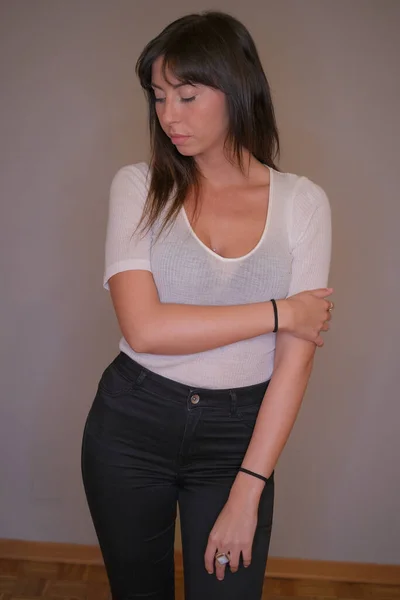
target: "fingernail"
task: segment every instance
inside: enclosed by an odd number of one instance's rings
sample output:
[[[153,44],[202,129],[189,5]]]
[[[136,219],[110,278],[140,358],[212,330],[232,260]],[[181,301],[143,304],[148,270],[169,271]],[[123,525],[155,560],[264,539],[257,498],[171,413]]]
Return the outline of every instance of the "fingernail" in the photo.
[[[210,576],[213,572],[214,571],[209,571],[210,570],[207,571],[209,575],[210,573]]]

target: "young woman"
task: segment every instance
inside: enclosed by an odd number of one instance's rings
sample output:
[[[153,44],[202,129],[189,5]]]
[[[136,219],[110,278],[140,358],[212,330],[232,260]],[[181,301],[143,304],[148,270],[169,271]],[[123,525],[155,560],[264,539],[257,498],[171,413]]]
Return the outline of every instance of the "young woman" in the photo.
[[[326,287],[329,268],[331,236],[329,203],[322,189],[305,177],[279,172],[273,161],[280,147],[269,88],[253,41],[244,25],[228,15],[212,12],[184,17],[171,24],[146,46],[138,61],[137,72],[148,99],[152,150],[150,164],[141,163],[120,169],[111,186],[104,285],[109,288],[122,335],[119,354],[103,374],[85,426],[82,454],[82,470],[87,499],[104,558],[114,600],[139,598],[174,599],[174,535],[177,504],[180,510],[186,600],[255,600],[261,597],[272,524],[274,491],[274,468],[291,431],[309,379],[316,347],[323,344],[320,332],[328,330],[333,303],[325,299],[333,292]]]

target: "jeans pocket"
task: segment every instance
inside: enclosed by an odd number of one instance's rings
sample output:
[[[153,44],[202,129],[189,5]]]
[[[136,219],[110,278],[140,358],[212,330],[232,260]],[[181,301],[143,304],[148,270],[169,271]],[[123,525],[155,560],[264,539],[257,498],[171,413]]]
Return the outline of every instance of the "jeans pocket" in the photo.
[[[255,426],[260,407],[259,403],[254,405],[244,406],[238,408],[237,415],[240,421],[244,426],[252,431]]]
[[[104,371],[100,379],[98,386],[99,391],[110,397],[116,397],[131,393],[135,389],[138,387],[141,376],[141,372],[133,379],[127,378],[112,362]]]

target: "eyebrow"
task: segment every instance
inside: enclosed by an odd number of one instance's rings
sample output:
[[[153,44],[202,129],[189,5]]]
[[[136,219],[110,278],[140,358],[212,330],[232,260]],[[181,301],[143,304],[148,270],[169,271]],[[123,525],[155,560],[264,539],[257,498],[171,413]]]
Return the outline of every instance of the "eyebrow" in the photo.
[[[178,84],[171,84],[174,90],[184,86],[189,85],[194,85],[187,82],[182,82]],[[164,91],[162,87],[159,86],[153,82],[151,82],[151,87]]]

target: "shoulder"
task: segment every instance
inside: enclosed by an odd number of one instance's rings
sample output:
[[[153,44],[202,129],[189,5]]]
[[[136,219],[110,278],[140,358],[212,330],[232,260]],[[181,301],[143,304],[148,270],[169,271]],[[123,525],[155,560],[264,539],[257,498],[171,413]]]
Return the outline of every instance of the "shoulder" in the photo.
[[[277,195],[279,200],[284,206],[284,211],[286,226],[289,238],[290,246],[293,249],[305,236],[314,234],[319,231],[327,241],[329,237],[331,226],[331,211],[328,196],[322,187],[307,177],[288,173],[278,172],[274,171],[274,176],[277,183]]]
[[[123,166],[119,169],[114,176],[111,183],[111,194],[120,192],[146,194],[149,186],[149,167],[147,163],[143,162]]]
[[[307,215],[311,215],[319,208],[323,211],[330,210],[330,205],[328,197],[326,193],[322,187],[307,177],[291,173],[274,171],[274,176],[275,180],[278,184],[278,195],[282,195],[282,199],[284,198],[288,204],[291,210]]]

